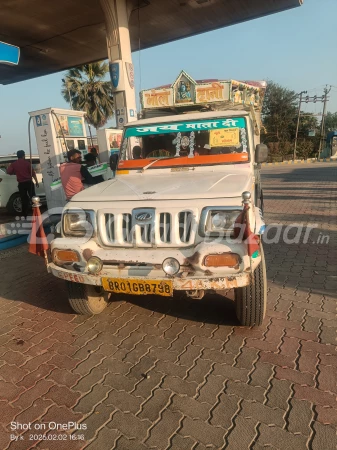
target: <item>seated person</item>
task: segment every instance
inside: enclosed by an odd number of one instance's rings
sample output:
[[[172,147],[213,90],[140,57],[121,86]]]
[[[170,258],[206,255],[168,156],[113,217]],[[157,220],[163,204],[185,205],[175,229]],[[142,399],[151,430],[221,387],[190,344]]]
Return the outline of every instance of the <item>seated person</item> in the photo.
[[[142,159],[142,150],[140,146],[138,145],[137,145],[133,147],[132,154],[134,160],[138,159]]]
[[[96,158],[95,154],[91,153],[89,153],[84,156],[84,157],[87,167],[91,167],[95,165],[96,163]],[[104,181],[104,179],[102,175],[97,175],[99,176],[92,176],[92,180],[90,184],[92,185],[97,184]],[[86,183],[85,180],[84,183]]]

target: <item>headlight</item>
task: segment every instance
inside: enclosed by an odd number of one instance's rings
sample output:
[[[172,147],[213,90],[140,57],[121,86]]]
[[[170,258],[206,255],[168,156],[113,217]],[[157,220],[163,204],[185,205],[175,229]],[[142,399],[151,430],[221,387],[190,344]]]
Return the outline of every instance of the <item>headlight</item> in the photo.
[[[178,273],[180,269],[180,265],[178,261],[174,258],[168,258],[164,260],[162,266],[163,269],[166,274],[172,276]]]
[[[209,223],[207,227],[208,232],[209,231],[214,231],[229,230],[234,227],[234,223],[236,219],[240,213],[236,211],[235,212],[231,211],[211,211],[210,214]]]
[[[93,236],[95,232],[95,215],[94,211],[88,211],[80,209],[78,210],[68,210],[64,211],[63,215],[62,224],[63,232],[65,236],[81,237],[88,236]]]
[[[218,234],[222,232],[229,231],[233,230],[235,222],[241,211],[242,211],[242,207],[235,208],[229,207],[207,207],[202,211],[199,230],[199,234],[202,236],[213,234]]]
[[[103,263],[100,258],[94,256],[88,259],[90,260],[87,261],[87,265],[86,267],[89,273],[90,272],[92,274],[97,274],[101,271],[103,267]]]

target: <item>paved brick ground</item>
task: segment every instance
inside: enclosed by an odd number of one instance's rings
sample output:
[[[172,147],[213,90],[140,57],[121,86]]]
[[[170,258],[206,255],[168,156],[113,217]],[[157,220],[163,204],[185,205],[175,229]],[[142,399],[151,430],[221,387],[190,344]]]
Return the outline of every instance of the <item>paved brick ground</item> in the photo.
[[[42,260],[27,253],[26,247],[1,253],[0,316],[0,449],[85,450],[201,449],[260,450],[264,448],[286,450],[329,450],[336,448],[337,403],[335,398],[337,353],[334,347],[336,334],[337,246],[336,202],[337,198],[337,166],[318,164],[313,167],[268,167],[263,170],[267,222],[279,225],[287,239],[296,239],[295,229],[286,228],[292,223],[317,224],[307,243],[265,243],[269,282],[269,301],[267,317],[263,326],[257,329],[239,328],[235,315],[231,292],[206,298],[197,304],[178,297],[171,300],[160,298],[117,298],[103,315],[89,319],[73,315],[68,307],[63,283],[46,273]],[[41,440],[42,431],[34,430],[35,424],[62,423],[77,422],[80,429],[72,434],[72,439],[84,435],[85,440]],[[10,421],[31,424],[32,430],[10,431]],[[50,438],[61,439],[64,433],[49,430]],[[26,439],[10,442],[10,434]],[[325,236],[329,236],[329,244],[317,242]],[[266,241],[273,241],[273,231],[266,235]]]

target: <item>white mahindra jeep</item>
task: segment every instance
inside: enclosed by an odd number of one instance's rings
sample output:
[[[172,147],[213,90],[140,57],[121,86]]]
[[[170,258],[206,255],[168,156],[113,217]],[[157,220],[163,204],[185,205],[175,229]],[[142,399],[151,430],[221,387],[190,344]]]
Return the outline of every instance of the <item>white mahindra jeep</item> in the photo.
[[[226,111],[188,114],[141,120],[125,126],[116,178],[87,189],[76,195],[65,207],[62,218],[62,236],[52,241],[52,262],[48,264],[50,272],[67,282],[70,305],[79,314],[99,314],[117,294],[173,296],[174,291],[185,291],[188,297],[199,299],[208,292],[234,288],[237,315],[242,325],[252,326],[261,324],[265,314],[267,295],[266,266],[260,237],[264,228],[262,217],[262,192],[260,182],[260,164],[267,159],[267,148],[258,142],[259,136],[255,131],[250,111]],[[249,229],[257,238],[258,250],[250,254],[242,233],[234,238],[234,225],[243,209],[243,197],[248,208]]]

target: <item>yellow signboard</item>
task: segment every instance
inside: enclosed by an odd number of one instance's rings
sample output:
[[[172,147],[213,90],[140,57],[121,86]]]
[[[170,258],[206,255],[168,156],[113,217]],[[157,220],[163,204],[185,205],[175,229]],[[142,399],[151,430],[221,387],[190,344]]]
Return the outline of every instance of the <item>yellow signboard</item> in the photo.
[[[240,145],[239,136],[239,128],[230,128],[228,129],[216,129],[210,130],[210,144],[208,144],[212,147],[234,146],[238,146]]]

